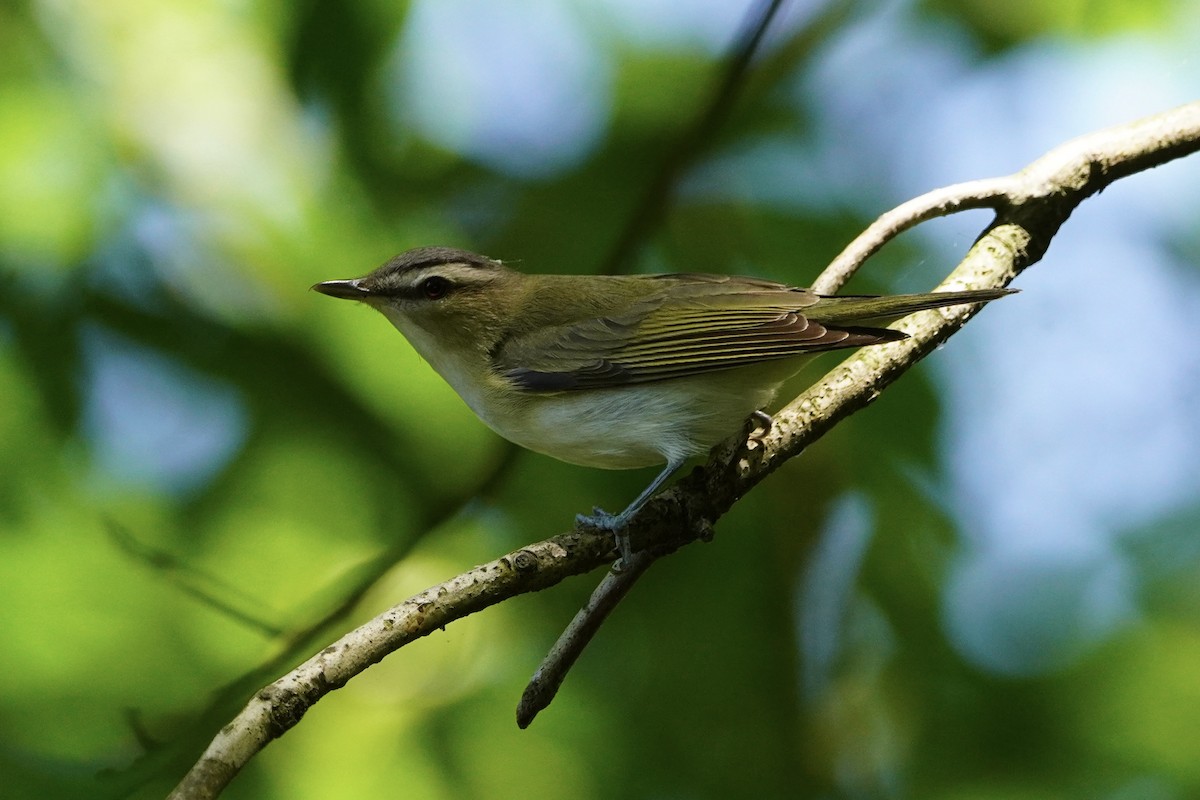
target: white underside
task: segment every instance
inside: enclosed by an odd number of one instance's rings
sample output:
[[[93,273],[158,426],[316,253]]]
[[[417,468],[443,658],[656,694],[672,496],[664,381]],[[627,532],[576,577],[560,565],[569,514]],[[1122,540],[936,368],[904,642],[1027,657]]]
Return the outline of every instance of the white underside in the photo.
[[[500,434],[525,447],[571,463],[598,468],[625,469],[679,461],[705,453],[715,444],[738,431],[752,412],[767,405],[773,398],[777,385],[755,390],[742,386],[733,391],[726,380],[709,378],[706,382],[693,377],[629,387],[536,396],[522,412],[499,419],[485,420]]]

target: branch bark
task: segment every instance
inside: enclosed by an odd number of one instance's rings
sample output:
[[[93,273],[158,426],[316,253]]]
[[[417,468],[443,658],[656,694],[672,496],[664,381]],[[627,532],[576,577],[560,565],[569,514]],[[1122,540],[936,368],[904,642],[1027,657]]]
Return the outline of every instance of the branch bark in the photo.
[[[1014,175],[948,187],[919,197],[880,217],[831,264],[815,284],[823,292],[835,291],[872,254],[895,235],[925,220],[967,208],[991,207],[997,214],[940,289],[1001,287],[1042,257],[1058,229],[1081,202],[1118,179],[1200,150],[1200,105],[1199,101],[1146,119],[1081,137],[1056,148]],[[572,531],[526,547],[439,584],[387,611],[338,640],[256,694],[243,710],[219,732],[203,755],[172,793],[171,798],[214,798],[262,747],[294,726],[313,704],[395,650],[460,618],[522,593],[548,588],[565,578],[609,563],[614,556],[611,538],[604,534]],[[911,336],[905,341],[859,350],[777,413],[771,429],[747,441],[739,438],[716,447],[709,462],[648,503],[630,528],[633,543],[660,556],[707,534],[715,521],[768,474],[799,453],[847,416],[872,402],[888,385],[963,326],[977,309],[954,307],[912,315],[898,325]]]

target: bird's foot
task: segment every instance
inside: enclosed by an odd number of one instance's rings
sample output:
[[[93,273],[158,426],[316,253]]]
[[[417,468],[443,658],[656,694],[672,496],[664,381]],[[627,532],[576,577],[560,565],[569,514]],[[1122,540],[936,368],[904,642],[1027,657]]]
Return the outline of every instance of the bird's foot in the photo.
[[[627,521],[624,514],[615,515],[607,512],[599,507],[594,507],[592,515],[582,514],[576,514],[576,520],[577,524],[612,533],[621,558],[613,566],[613,572],[620,572],[623,564],[629,563],[632,556],[632,550],[630,540],[624,529]]]
[[[594,507],[592,515],[580,513],[576,515],[576,520],[577,524],[601,530],[609,531],[613,531],[623,523],[619,515],[612,514],[599,507]]]

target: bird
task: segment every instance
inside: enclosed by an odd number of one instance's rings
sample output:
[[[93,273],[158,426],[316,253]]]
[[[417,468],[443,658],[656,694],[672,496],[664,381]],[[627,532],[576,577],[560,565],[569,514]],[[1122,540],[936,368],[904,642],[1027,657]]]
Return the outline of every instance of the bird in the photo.
[[[457,248],[432,245],[404,251],[363,277],[319,282],[311,289],[328,296],[361,302],[381,312],[486,425],[516,445],[572,464],[604,469],[629,469],[664,465],[655,478],[622,512],[613,515],[598,508],[576,517],[577,524],[613,533],[623,564],[632,556],[626,528],[638,511],[686,462],[742,429],[751,417],[763,419],[781,384],[821,352],[901,341],[908,335],[885,325],[914,311],[995,300],[1014,290],[992,289],[887,296],[829,295],[765,279],[718,274],[564,275],[522,273],[495,259]]]

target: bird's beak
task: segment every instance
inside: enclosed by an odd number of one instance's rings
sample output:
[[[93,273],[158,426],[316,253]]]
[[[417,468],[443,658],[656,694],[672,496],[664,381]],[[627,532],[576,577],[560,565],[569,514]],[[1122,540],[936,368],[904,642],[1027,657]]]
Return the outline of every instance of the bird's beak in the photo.
[[[349,279],[345,280],[335,280],[318,283],[312,286],[311,289],[332,297],[354,300],[364,300],[371,295],[370,291],[360,285],[360,279]]]

